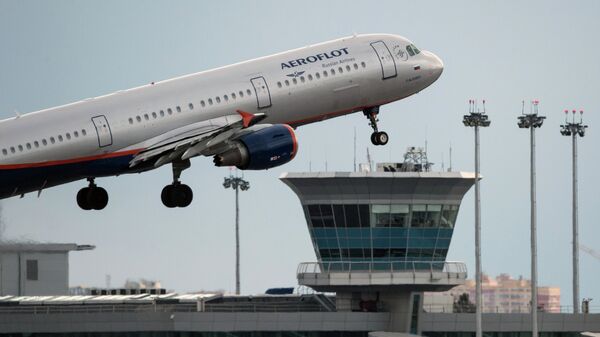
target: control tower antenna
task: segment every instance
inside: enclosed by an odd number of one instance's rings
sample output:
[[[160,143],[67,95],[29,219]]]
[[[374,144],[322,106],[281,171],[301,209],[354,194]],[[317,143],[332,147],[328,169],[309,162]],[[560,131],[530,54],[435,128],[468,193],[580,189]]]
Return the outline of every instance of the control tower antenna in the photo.
[[[449,148],[449,165],[448,172],[452,172],[452,145],[450,141]]]
[[[579,313],[579,251],[578,228],[578,184],[577,161],[578,156],[577,147],[577,136],[584,137],[585,133],[585,129],[589,126],[583,124],[582,118],[583,110],[580,111],[579,121],[576,122],[576,110],[572,109],[572,121],[568,122],[568,110],[565,110],[565,124],[561,126],[560,134],[564,136],[571,136],[572,140],[572,187],[573,191],[572,202],[572,217],[573,245],[572,249],[573,261],[573,299],[574,313]]]
[[[369,166],[369,171],[372,171],[373,169],[372,164],[372,160],[370,154],[368,146],[366,150],[367,162]]]

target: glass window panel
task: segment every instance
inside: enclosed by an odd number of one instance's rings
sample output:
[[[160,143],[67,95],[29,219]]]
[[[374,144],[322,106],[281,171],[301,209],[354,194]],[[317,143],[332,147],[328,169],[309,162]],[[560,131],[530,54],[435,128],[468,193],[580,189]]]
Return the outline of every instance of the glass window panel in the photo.
[[[346,226],[349,227],[360,227],[358,205],[344,205],[344,209],[346,221]]]
[[[374,224],[375,227],[389,227],[390,221],[390,205],[372,205],[372,211],[371,224]]]
[[[333,216],[331,205],[320,205],[321,215],[324,227],[334,227]]]
[[[335,223],[337,228],[344,227],[346,222],[344,216],[344,209],[343,205],[333,205],[333,210],[335,218]]]
[[[359,209],[359,213],[360,217],[361,227],[370,227],[369,207],[369,205],[363,204],[359,205],[358,204]]]
[[[411,226],[412,227],[425,227],[425,224],[427,217],[426,205],[412,205]]]
[[[390,210],[390,227],[408,227],[409,206],[407,205],[391,205]]]
[[[322,219],[319,205],[308,205],[308,210],[311,222],[313,227],[323,227],[323,223]]]
[[[453,228],[454,226],[458,211],[458,206],[456,205],[444,205],[442,210],[440,222],[440,226],[446,228]]]
[[[427,205],[427,209],[428,213],[425,227],[439,227],[439,223],[440,215],[442,207],[441,205]]]

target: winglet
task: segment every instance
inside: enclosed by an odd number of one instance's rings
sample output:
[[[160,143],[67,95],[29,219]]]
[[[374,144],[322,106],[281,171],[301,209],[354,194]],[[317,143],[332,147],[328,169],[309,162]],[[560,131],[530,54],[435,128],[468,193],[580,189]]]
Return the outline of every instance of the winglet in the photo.
[[[240,110],[236,110],[236,111],[242,118],[243,127],[246,128],[253,125],[267,117],[264,113],[260,113],[254,114]]]

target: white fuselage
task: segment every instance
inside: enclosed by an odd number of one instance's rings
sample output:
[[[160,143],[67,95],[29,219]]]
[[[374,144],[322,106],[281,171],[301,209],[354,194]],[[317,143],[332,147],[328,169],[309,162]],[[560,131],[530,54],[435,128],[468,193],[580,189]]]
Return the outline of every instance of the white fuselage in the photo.
[[[406,49],[412,43],[398,35],[358,35],[309,46],[224,67],[146,85],[53,108],[43,110],[0,121],[0,176],[9,171],[89,161],[121,154],[134,154],[158,142],[170,131],[195,123],[234,114],[239,110],[254,113],[263,113],[267,116],[261,123],[275,124],[284,123],[294,127],[398,100],[418,92],[431,84],[440,76],[442,69],[441,60],[431,53],[424,51],[411,56]],[[128,173],[124,171],[109,174]]]

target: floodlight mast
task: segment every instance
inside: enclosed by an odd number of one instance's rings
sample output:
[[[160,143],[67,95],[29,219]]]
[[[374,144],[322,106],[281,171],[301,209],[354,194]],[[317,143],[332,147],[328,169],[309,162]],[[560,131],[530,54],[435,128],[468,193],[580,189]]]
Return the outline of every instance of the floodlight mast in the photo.
[[[225,178],[223,184],[224,188],[231,188],[235,190],[235,199],[236,221],[235,227],[236,245],[236,295],[240,295],[240,254],[239,221],[239,189],[246,192],[250,187],[249,182],[240,177],[234,176],[230,174],[230,176]]]
[[[530,208],[531,212],[530,218],[531,234],[531,303],[530,307],[532,318],[532,337],[538,337],[538,331],[537,308],[538,301],[537,280],[537,211],[536,188],[536,173],[535,144],[535,129],[541,127],[546,116],[538,116],[539,101],[535,100],[530,103],[533,111],[526,115],[522,110],[522,115],[518,117],[518,128],[530,129],[530,198],[531,204]],[[524,109],[524,100],[523,102],[523,111]]]
[[[475,246],[476,268],[476,337],[482,337],[482,288],[481,259],[481,226],[480,203],[479,174],[479,127],[488,127],[491,123],[488,117],[485,113],[485,100],[483,100],[483,113],[478,110],[476,100],[469,100],[469,114],[463,116],[463,124],[468,127],[474,127],[475,135]]]
[[[565,114],[565,124],[561,126],[560,134],[564,136],[572,136],[572,189],[573,193],[572,200],[572,228],[573,242],[572,251],[573,259],[572,263],[573,271],[573,301],[574,313],[579,313],[579,251],[578,228],[578,174],[577,161],[578,157],[577,146],[577,136],[581,137],[585,137],[585,131],[588,126],[583,124],[582,118],[583,110],[580,110],[580,117],[578,122],[576,122],[576,110],[572,109],[572,121],[568,122],[568,110],[564,110]]]

